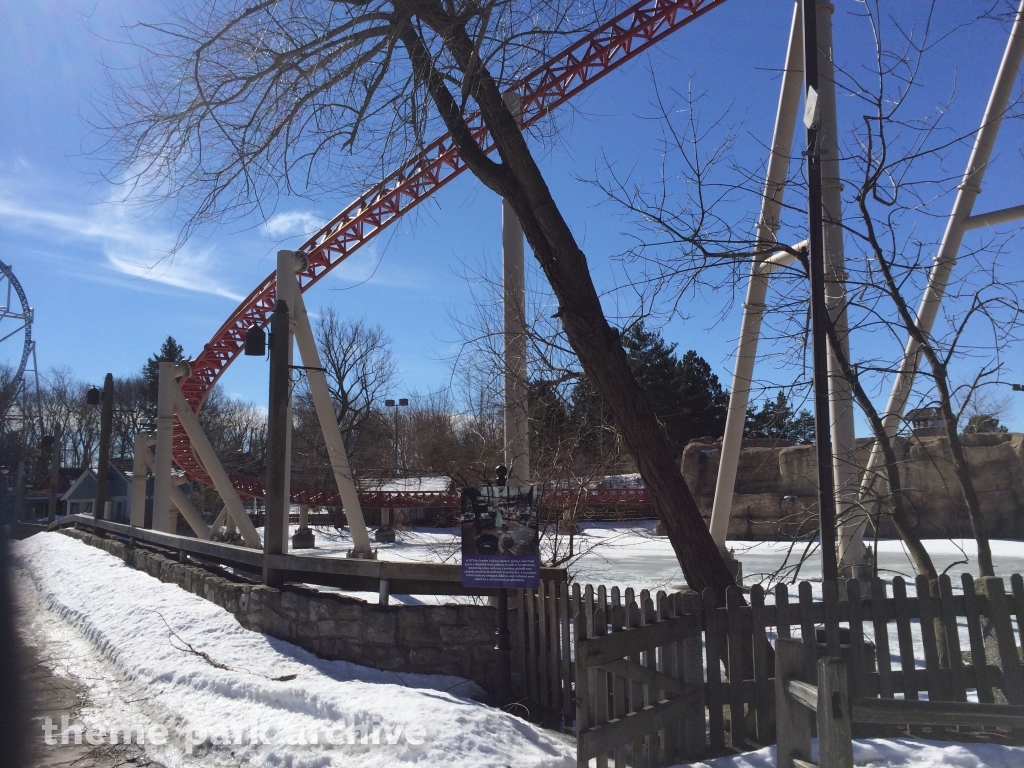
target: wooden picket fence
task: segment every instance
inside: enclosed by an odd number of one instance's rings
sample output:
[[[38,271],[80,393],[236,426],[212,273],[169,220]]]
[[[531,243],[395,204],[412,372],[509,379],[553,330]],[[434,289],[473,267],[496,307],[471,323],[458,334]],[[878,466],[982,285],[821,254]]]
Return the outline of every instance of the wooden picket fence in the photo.
[[[931,701],[966,702],[972,692],[982,704],[1000,701],[1024,705],[1024,671],[1017,649],[1024,646],[1024,579],[1014,574],[1008,594],[1001,579],[962,576],[962,594],[954,594],[949,576],[942,576],[933,595],[923,577],[916,579],[916,594],[909,596],[906,580],[824,583],[822,600],[813,600],[810,582],[801,583],[793,596],[785,585],[776,586],[770,603],[761,587],[727,590],[726,605],[719,605],[712,593],[634,594],[633,590],[552,583],[514,595],[513,605],[520,617],[513,638],[515,679],[520,698],[538,713],[559,714],[569,723],[575,717],[581,766],[596,757],[598,765],[656,766],[775,742],[773,637],[800,637],[809,659],[835,655],[847,663],[850,697],[915,700],[925,693]],[[703,680],[703,706],[693,707],[691,685]],[[915,638],[924,652],[915,654]]]

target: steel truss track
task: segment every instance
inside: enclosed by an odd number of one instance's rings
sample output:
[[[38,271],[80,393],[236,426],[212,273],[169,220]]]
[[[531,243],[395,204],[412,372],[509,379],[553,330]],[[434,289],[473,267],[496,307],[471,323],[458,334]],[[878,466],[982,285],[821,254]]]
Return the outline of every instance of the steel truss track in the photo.
[[[516,89],[521,96],[525,129],[613,70],[726,0],[642,0],[529,74]],[[445,135],[354,201],[300,247],[309,257],[309,268],[297,275],[302,293],[306,291],[367,241],[467,169],[449,135]],[[252,324],[267,325],[276,300],[276,273],[272,273],[239,305],[195,360],[191,361],[192,375],[179,383],[188,405],[197,413],[217,380],[243,349],[245,332]],[[212,485],[180,423],[175,421],[173,459],[189,478]],[[292,502],[335,507],[340,504],[336,489],[292,488]],[[386,495],[368,494],[366,506],[429,506],[431,500],[412,493]],[[263,497],[264,479],[234,474],[230,476],[241,496]],[[495,147],[479,113],[468,118],[474,140],[488,154]]]

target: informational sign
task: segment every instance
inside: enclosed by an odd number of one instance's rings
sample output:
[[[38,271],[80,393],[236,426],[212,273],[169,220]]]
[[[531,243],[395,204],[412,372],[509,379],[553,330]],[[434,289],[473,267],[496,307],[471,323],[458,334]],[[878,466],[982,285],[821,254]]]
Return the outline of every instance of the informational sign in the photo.
[[[494,486],[463,489],[461,500],[462,552],[462,582],[465,587],[526,589],[538,587],[540,566],[538,524],[534,503],[535,491],[534,486]]]

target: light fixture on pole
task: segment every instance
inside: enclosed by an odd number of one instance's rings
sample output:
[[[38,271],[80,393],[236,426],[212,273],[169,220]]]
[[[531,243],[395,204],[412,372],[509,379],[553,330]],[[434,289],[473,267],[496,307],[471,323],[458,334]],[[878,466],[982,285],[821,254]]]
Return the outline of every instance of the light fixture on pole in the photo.
[[[399,407],[406,407],[410,404],[408,398],[401,398],[397,399],[385,399],[386,408],[394,408],[394,421],[395,425],[394,440],[395,457],[394,462],[394,471],[396,478],[401,474],[399,444]],[[381,523],[375,534],[375,541],[383,543],[394,543],[396,538],[391,518],[392,508],[382,508],[381,513]]]
[[[98,520],[106,519],[107,488],[108,480],[114,392],[112,374],[107,372],[104,380],[104,384],[102,392],[95,386],[90,387],[86,394],[87,405],[94,406],[102,405],[99,452],[96,482],[96,490],[93,507],[93,519]],[[99,534],[99,528],[95,532]]]

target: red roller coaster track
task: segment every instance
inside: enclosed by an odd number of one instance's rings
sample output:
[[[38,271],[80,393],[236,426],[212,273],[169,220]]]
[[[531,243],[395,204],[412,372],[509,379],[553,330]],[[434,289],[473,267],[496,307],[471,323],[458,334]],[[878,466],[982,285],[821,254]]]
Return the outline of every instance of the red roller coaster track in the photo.
[[[522,99],[524,129],[533,124],[598,79],[726,0],[643,0],[582,39],[527,76],[518,88]],[[353,202],[300,247],[309,255],[309,268],[297,276],[303,293],[393,221],[458,176],[466,168],[450,138],[446,134]],[[275,304],[276,274],[272,273],[242,302],[191,364],[192,374],[179,383],[188,405],[198,412],[215,383],[243,348],[245,331],[253,324],[266,325]],[[179,422],[175,422],[173,459],[189,478],[213,485]],[[418,494],[403,493],[381,498],[379,493],[366,494],[366,506],[436,506],[439,499],[420,499]],[[340,505],[336,489],[292,488],[292,502],[331,506]],[[242,496],[263,497],[263,479],[234,474],[230,477]],[[487,129],[478,115],[469,119],[475,140],[487,153],[494,149]],[[633,490],[627,503],[642,503]]]

